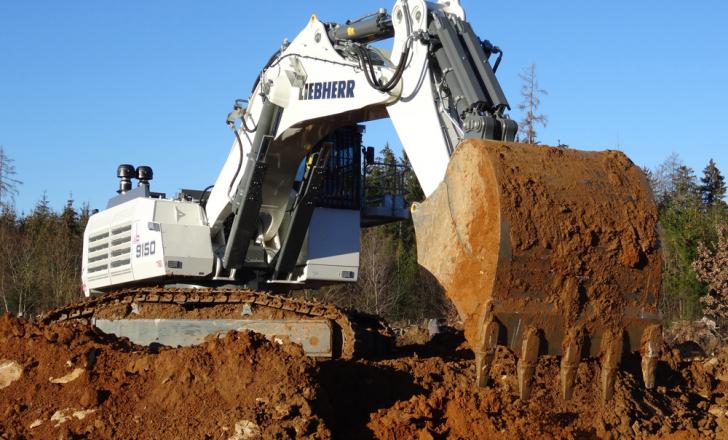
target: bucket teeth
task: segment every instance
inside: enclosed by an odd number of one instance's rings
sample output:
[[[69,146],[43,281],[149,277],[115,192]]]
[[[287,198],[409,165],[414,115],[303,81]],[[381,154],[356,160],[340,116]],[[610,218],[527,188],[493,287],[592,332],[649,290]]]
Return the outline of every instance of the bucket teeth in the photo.
[[[623,335],[622,330],[610,333],[605,333],[602,346],[602,362],[601,377],[602,399],[605,402],[609,401],[613,395],[617,369],[621,360],[623,345]]]
[[[562,388],[562,396],[564,400],[570,400],[572,397],[575,378],[580,358],[581,350],[581,338],[578,333],[574,332],[568,335],[564,343],[563,353],[560,368],[560,377]]]
[[[652,389],[655,384],[655,371],[662,343],[662,329],[660,325],[653,325],[645,329],[642,336],[641,353],[642,358],[641,365],[644,383],[647,389]]]
[[[499,329],[499,325],[496,321],[492,320],[484,325],[481,337],[481,344],[480,349],[476,354],[477,382],[479,387],[485,387],[488,381],[491,367],[495,356],[495,352],[498,340]]]
[[[527,400],[531,392],[534,373],[536,368],[539,351],[540,338],[538,330],[534,328],[530,328],[525,332],[522,340],[521,355],[517,367],[518,382],[520,397],[523,400]]]

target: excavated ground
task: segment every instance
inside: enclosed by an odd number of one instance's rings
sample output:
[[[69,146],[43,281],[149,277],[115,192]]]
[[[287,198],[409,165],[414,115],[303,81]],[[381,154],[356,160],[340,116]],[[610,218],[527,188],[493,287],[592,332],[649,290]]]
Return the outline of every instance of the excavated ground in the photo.
[[[650,392],[642,388],[637,359],[629,359],[618,377],[613,400],[605,405],[598,400],[598,363],[586,361],[580,365],[573,401],[563,402],[559,396],[558,359],[546,357],[539,361],[532,398],[525,402],[517,399],[514,356],[505,349],[499,350],[489,389],[474,388],[474,358],[460,331],[437,336],[431,340],[421,333],[402,337],[397,352],[383,360],[316,362],[305,357],[300,349],[290,344],[277,345],[251,333],[233,333],[196,347],[153,350],[138,347],[80,324],[41,326],[2,316],[0,320],[0,438],[199,438],[222,439],[285,438],[401,439],[476,438],[728,438],[728,346],[719,350],[717,356],[688,359],[676,349],[667,351],[658,367],[658,387]]]
[[[331,438],[325,423],[310,404],[319,400],[315,363],[304,355],[299,346],[272,344],[259,335],[251,333],[233,333],[195,347],[150,351],[104,334],[94,328],[75,323],[43,327],[3,316],[0,320],[0,438],[190,438],[219,439],[316,437]],[[18,378],[11,383],[2,380],[3,372],[12,379],[20,371]]]

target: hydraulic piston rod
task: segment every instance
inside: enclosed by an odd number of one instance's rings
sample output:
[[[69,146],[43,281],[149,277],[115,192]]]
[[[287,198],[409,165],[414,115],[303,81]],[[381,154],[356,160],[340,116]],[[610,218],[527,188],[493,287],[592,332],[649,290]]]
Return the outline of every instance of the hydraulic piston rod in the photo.
[[[344,24],[337,24],[328,32],[329,38],[333,41],[337,41],[346,40],[358,42],[373,42],[394,37],[394,29],[391,16],[383,8],[375,13],[358,20],[348,21]]]

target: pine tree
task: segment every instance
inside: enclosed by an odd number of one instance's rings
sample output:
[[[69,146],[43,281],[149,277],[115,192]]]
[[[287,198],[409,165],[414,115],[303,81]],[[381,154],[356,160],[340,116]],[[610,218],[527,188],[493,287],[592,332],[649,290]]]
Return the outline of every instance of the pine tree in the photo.
[[[74,201],[72,197],[69,197],[60,217],[63,225],[68,232],[72,234],[79,234],[79,215],[74,207]]]
[[[670,194],[670,198],[681,207],[686,207],[700,202],[699,195],[699,187],[693,169],[685,165],[679,165],[671,177],[672,183],[672,193]]]
[[[701,183],[699,189],[704,206],[709,209],[713,207],[717,203],[721,203],[726,193],[726,186],[724,178],[712,158],[711,158],[708,164],[703,171],[703,177],[700,179]]]
[[[2,145],[0,145],[0,206],[6,206],[7,201],[8,202],[12,203],[14,196],[17,195],[17,186],[23,183],[14,177],[16,175],[16,171],[13,160],[7,156]]]
[[[521,93],[523,100],[518,106],[519,110],[527,112],[520,122],[519,127],[519,131],[523,136],[521,140],[529,144],[537,143],[537,133],[535,127],[539,124],[546,127],[548,120],[545,115],[537,113],[540,103],[540,95],[546,95],[547,91],[540,88],[539,84],[536,78],[535,64],[532,64],[522,72],[519,76],[523,82]]]

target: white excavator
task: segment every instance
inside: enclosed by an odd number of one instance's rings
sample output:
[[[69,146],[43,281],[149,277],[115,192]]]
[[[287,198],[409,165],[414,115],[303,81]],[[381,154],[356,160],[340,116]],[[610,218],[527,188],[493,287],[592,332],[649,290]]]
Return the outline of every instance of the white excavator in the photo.
[[[247,100],[238,100],[227,119],[235,139],[215,184],[204,190],[183,190],[173,198],[150,191],[151,167],[122,165],[117,169],[121,187],[106,209],[91,215],[84,236],[82,279],[86,300],[48,312],[44,320],[87,319],[101,329],[141,344],[190,345],[221,331],[248,329],[301,344],[308,355],[324,358],[367,356],[384,350],[392,335],[378,317],[291,297],[290,291],[358,280],[361,227],[409,216],[403,206],[383,206],[385,214],[375,218],[362,202],[361,161],[372,154],[361,146],[360,123],[389,117],[427,199],[410,207],[418,241],[418,258],[455,304],[463,320],[466,337],[476,354],[479,384],[485,386],[496,346],[505,345],[517,354],[521,398],[527,398],[538,355],[561,355],[564,398],[570,398],[577,362],[585,356],[603,359],[603,397],[609,398],[620,359],[639,350],[647,387],[654,385],[654,367],[660,344],[659,318],[656,308],[659,285],[659,243],[640,243],[638,264],[616,264],[627,245],[616,250],[599,248],[621,230],[601,228],[581,252],[550,254],[570,239],[567,233],[541,240],[539,223],[570,214],[578,221],[580,206],[599,210],[603,226],[628,223],[629,233],[644,237],[657,227],[653,201],[642,172],[621,154],[585,152],[515,143],[517,124],[508,117],[509,104],[495,76],[503,54],[497,46],[476,36],[458,0],[397,0],[390,14],[384,10],[344,23],[323,22],[314,14],[293,41],[286,41],[263,68]],[[530,228],[523,227],[525,199],[535,198],[535,186],[546,201]],[[609,275],[609,290],[592,281],[584,266],[615,267]],[[584,177],[567,184],[558,171],[568,166],[581,171]],[[557,274],[549,258],[581,260]],[[391,52],[372,44],[391,39]],[[619,209],[627,200],[636,207],[628,212]],[[511,185],[517,179],[532,185]]]

